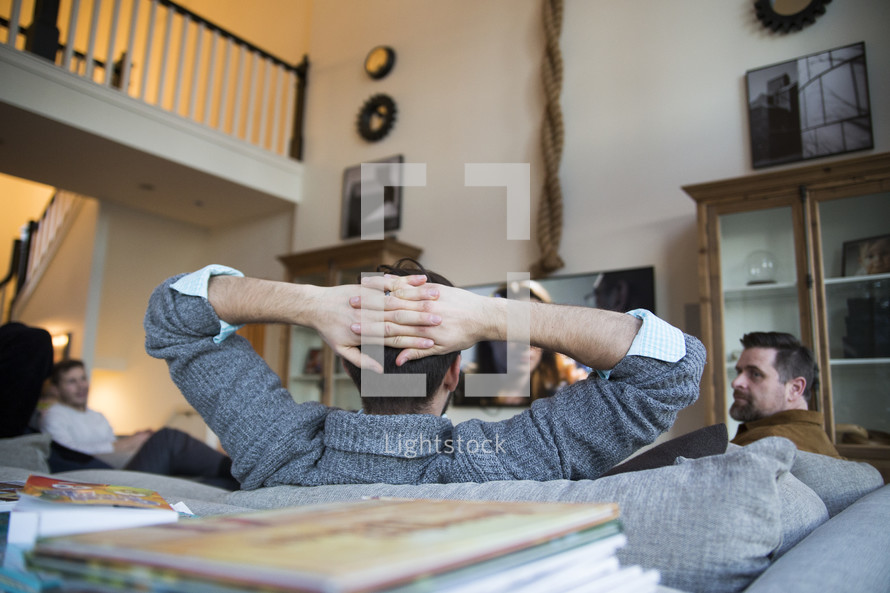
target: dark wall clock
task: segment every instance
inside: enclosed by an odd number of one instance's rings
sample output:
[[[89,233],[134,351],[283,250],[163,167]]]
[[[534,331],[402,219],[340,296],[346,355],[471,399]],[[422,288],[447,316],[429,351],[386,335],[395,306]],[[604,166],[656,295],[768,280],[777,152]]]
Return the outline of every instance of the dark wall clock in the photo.
[[[380,79],[386,76],[392,69],[395,63],[396,53],[390,46],[375,46],[368,54],[365,59],[364,66],[366,73],[373,79]]]
[[[395,123],[397,111],[395,101],[387,94],[377,94],[370,97],[363,105],[358,115],[357,126],[359,134],[366,140],[374,142],[383,139],[390,131]]]
[[[757,17],[765,27],[776,32],[782,32],[799,31],[806,25],[814,23],[817,18],[825,13],[825,6],[832,0],[755,0],[754,4]]]

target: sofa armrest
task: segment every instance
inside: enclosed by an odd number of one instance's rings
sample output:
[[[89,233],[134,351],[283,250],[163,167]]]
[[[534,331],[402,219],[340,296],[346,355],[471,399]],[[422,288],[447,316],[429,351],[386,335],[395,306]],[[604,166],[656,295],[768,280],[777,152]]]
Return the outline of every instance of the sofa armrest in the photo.
[[[49,434],[37,433],[20,436],[0,439],[0,462],[3,466],[21,468],[40,473],[46,473],[50,471],[48,463],[51,439]]]
[[[871,591],[890,591],[890,564],[887,560],[887,551],[890,547],[890,485],[886,485],[863,497],[817,528],[793,548],[780,558],[746,589],[746,593],[808,593],[814,591],[829,591],[836,593]]]

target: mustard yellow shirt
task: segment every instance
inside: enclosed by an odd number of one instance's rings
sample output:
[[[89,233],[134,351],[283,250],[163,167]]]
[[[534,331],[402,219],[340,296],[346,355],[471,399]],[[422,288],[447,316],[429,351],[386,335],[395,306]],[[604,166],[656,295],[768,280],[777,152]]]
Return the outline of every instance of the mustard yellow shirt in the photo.
[[[794,442],[799,450],[841,458],[837,450],[830,440],[824,429],[823,415],[819,412],[808,410],[786,410],[756,421],[741,424],[735,437],[731,442],[743,446],[760,439],[772,436],[784,437]]]

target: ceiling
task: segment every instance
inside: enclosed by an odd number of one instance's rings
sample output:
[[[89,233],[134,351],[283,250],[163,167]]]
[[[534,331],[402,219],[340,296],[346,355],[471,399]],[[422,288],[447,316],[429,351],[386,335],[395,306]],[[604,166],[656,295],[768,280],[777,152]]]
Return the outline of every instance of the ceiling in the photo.
[[[136,209],[207,228],[222,226],[292,210],[294,203],[196,169],[128,146],[0,101],[0,172],[100,199],[114,201]]]

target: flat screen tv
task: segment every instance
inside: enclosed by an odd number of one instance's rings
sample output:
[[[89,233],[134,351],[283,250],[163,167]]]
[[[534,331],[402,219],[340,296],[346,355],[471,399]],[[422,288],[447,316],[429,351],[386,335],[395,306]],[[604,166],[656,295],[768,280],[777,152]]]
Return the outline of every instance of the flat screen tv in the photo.
[[[654,267],[637,268],[559,276],[529,282],[529,298],[560,304],[591,307],[623,312],[644,307],[655,314]],[[498,393],[474,394],[465,390],[466,384],[463,379],[454,394],[451,405],[484,407],[527,406],[536,399],[553,395],[559,388],[586,376],[590,369],[562,355],[537,349],[528,352],[524,349],[515,355],[526,370],[522,377],[526,385],[517,385],[515,391],[507,389]],[[484,342],[462,352],[462,374],[506,374],[507,346],[502,342]],[[487,296],[502,296],[506,291],[506,281],[463,287],[473,292]]]

